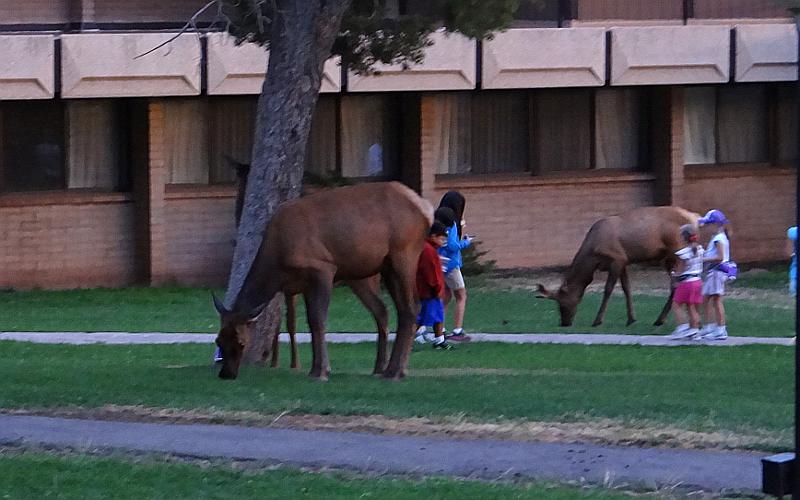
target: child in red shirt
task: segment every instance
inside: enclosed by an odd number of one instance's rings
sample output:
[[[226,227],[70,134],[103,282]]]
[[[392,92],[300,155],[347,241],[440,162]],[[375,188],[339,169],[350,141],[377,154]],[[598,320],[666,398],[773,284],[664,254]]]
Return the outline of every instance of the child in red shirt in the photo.
[[[446,341],[443,333],[444,311],[442,296],[444,292],[444,277],[442,265],[437,249],[447,243],[448,230],[441,222],[435,221],[430,230],[423,250],[419,259],[416,280],[417,293],[420,300],[420,310],[417,320],[417,327],[425,327],[432,326],[435,334],[433,348],[448,350],[453,346]]]

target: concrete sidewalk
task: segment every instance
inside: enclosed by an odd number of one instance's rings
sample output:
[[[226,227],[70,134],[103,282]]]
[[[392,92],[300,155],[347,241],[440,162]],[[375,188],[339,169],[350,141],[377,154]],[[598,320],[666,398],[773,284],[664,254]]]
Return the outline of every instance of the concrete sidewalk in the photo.
[[[585,481],[596,484],[644,486],[650,488],[670,488],[676,486],[714,491],[726,490],[753,491],[760,489],[760,454],[619,447],[590,445],[448,439],[246,427],[222,425],[191,425],[82,420],[31,416],[0,415],[0,445],[41,445],[76,448],[80,450],[112,449],[164,453],[206,458],[219,457],[286,464],[293,466],[330,467],[378,473],[441,475],[485,479],[524,478],[563,481]]]
[[[730,337],[724,341],[682,341],[668,340],[666,336],[650,335],[588,334],[562,334],[558,333],[544,334],[470,333],[474,342],[494,342],[528,344],[561,344],[670,346],[693,345],[732,346],[757,344],[790,346],[795,344],[793,338]],[[0,332],[0,340],[9,340],[42,343],[85,344],[97,343],[110,344],[157,344],[190,343],[213,344],[216,334],[186,333],[174,333],[74,332]],[[349,343],[374,342],[377,337],[375,333],[328,333],[325,338],[332,343]],[[297,340],[301,343],[310,343],[309,333],[298,333]],[[281,341],[288,341],[288,334],[283,333]]]

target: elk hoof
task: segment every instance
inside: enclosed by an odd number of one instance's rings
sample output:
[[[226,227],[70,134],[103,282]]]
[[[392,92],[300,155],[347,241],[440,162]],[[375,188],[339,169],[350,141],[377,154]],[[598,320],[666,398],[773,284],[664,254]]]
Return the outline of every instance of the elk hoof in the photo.
[[[390,380],[398,381],[402,379],[405,375],[402,370],[396,370],[388,369],[383,372],[382,377],[383,379]]]
[[[662,326],[664,324],[664,320],[658,319],[654,322],[654,326]]]
[[[592,327],[596,327],[602,325],[603,321],[599,319],[597,319],[592,323]]]
[[[628,320],[626,325],[628,326],[631,326],[633,324],[637,321],[635,318],[631,318],[629,319]]]
[[[324,371],[320,369],[313,369],[309,372],[308,376],[312,379],[316,381],[323,382],[327,382],[329,373]]]

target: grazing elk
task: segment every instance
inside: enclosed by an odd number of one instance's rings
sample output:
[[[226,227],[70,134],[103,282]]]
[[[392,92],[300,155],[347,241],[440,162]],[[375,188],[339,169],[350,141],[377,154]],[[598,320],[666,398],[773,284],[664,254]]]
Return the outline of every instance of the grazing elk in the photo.
[[[353,280],[344,282],[353,292],[360,301],[371,313],[376,323],[378,338],[377,354],[373,374],[381,374],[386,364],[386,349],[388,341],[388,311],[380,295],[380,273],[362,280]],[[300,368],[296,339],[296,296],[285,295],[285,308],[288,334],[290,338],[291,356],[290,368],[295,369]],[[237,177],[237,193],[235,207],[235,221],[238,228],[241,217],[250,165],[228,157],[228,161],[234,169]],[[270,366],[274,368],[279,366],[279,344],[280,322],[278,322],[271,347],[271,351],[266,349],[262,356],[262,360],[271,359]]]
[[[554,292],[548,291],[542,284],[538,285],[539,297],[552,299],[558,302],[562,326],[571,326],[578,306],[586,289],[593,279],[596,270],[608,271],[603,298],[593,326],[602,324],[610,296],[619,278],[626,298],[628,325],[635,323],[627,266],[632,263],[663,261],[668,272],[672,269],[675,259],[675,253],[682,245],[678,228],[685,224],[697,224],[698,215],[678,207],[642,207],[597,221],[590,229],[564,276],[561,286]],[[671,286],[671,292],[668,300],[654,325],[662,325],[671,307],[673,291]]]
[[[290,297],[301,292],[304,296],[312,339],[312,365],[309,376],[321,380],[328,380],[330,368],[325,337],[325,326],[334,280],[363,280],[380,273],[396,306],[398,319],[397,336],[388,364],[381,370],[385,378],[398,379],[404,376],[412,344],[416,309],[415,286],[416,264],[433,217],[433,207],[407,187],[395,182],[381,182],[331,189],[287,202],[279,207],[268,225],[262,243],[241,288],[229,310],[215,297],[213,302],[220,315],[221,327],[216,341],[223,351],[223,361],[219,376],[226,379],[236,378],[244,351],[250,340],[250,325],[278,291]],[[265,345],[270,345],[273,339],[268,337]]]

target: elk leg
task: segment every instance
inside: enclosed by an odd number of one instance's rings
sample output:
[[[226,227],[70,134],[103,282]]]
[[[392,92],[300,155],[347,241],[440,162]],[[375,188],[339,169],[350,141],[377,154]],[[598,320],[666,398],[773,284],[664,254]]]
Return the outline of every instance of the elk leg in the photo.
[[[270,366],[273,368],[278,368],[280,363],[279,358],[279,344],[280,326],[280,322],[278,322],[272,344],[271,361]]]
[[[619,271],[618,267],[613,265],[609,267],[607,280],[605,285],[603,298],[596,317],[592,325],[593,326],[598,326],[602,324],[605,314],[609,299],[617,282]]]
[[[654,323],[655,326],[659,326],[663,325],[671,309],[675,291],[675,285],[670,278],[670,293],[668,299]],[[674,262],[669,260],[665,262],[665,266],[668,274],[670,273],[674,266]]]
[[[290,339],[291,355],[291,363],[290,365],[291,369],[296,370],[300,369],[297,345],[296,340],[296,300],[294,295],[290,296],[286,295],[286,308],[287,328]]]
[[[320,381],[327,381],[330,371],[330,367],[325,340],[326,321],[332,292],[332,278],[327,279],[319,275],[305,296],[308,322],[311,330],[312,341],[314,356],[309,376]]]
[[[627,271],[627,267],[622,267],[620,274],[620,280],[621,284],[626,300],[626,304],[628,317],[627,326],[629,326],[636,322],[636,319],[634,314],[632,296],[631,294],[629,277]]]
[[[383,373],[384,378],[397,380],[404,377],[413,341],[413,331],[416,318],[415,279],[418,252],[407,252],[407,255],[402,255],[397,261],[392,263],[392,267],[384,273],[384,278],[397,309],[398,325],[396,336],[390,359]]]
[[[377,329],[377,354],[373,374],[382,374],[386,366],[386,355],[388,340],[388,311],[380,296],[380,279],[367,278],[367,279],[349,282],[348,283],[353,292],[374,317]]]

